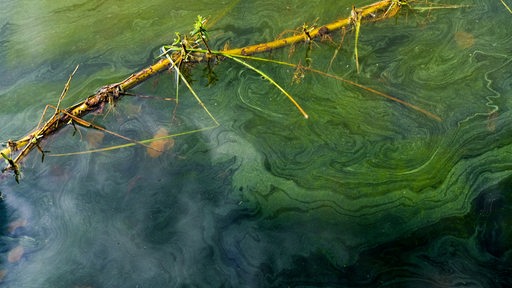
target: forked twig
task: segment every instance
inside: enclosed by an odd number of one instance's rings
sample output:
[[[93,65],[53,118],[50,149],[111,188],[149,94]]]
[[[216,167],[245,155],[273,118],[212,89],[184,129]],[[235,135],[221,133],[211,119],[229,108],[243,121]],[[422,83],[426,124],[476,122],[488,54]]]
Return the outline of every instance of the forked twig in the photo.
[[[79,65],[78,64],[70,75],[59,98],[56,108],[56,112],[54,113],[58,113],[59,111],[61,102],[67,94],[68,91],[70,87],[70,83],[72,79],[79,67]]]

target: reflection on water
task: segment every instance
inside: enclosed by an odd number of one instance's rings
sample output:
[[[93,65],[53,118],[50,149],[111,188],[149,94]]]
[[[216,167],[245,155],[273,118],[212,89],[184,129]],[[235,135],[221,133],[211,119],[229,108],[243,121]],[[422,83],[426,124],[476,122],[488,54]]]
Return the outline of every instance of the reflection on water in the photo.
[[[403,99],[443,118],[440,123],[404,106],[341,81],[307,73],[301,85],[288,85],[295,71],[268,63],[253,63],[283,84],[311,116],[305,121],[282,94],[250,71],[226,60],[213,68],[220,81],[209,87],[204,76],[207,67],[198,64],[192,75],[194,88],[221,125],[213,130],[210,118],[185,88],[179,90],[179,102],[136,97],[126,98],[102,115],[91,115],[87,119],[132,139],[145,139],[198,130],[202,132],[162,139],[147,146],[62,157],[52,155],[125,144],[110,134],[68,127],[43,145],[50,152],[43,162],[36,150],[23,164],[23,180],[17,185],[11,177],[1,178],[0,218],[2,222],[0,279],[5,287],[275,287],[298,286],[359,287],[511,287],[510,225],[511,139],[509,99],[512,83],[512,36],[505,28],[511,17],[499,2],[469,1],[471,8],[432,11],[363,26],[358,44],[362,74],[355,74],[352,35],[348,35],[334,58],[341,36],[311,47],[312,66]],[[63,105],[70,105],[95,91],[100,86],[117,81],[152,62],[159,45],[171,41],[175,31],[187,32],[197,15],[223,16],[211,30],[212,45],[222,47],[228,40],[233,47],[275,38],[281,32],[318,18],[319,24],[348,14],[352,1],[302,1],[294,3],[219,1],[125,3],[106,1],[36,3],[21,1],[7,3],[0,19],[0,116],[2,140],[19,137],[34,128],[46,103],[55,103],[71,70],[81,64]],[[175,97],[174,77],[165,72],[135,89],[135,93],[160,97]],[[297,63],[305,58],[305,45],[273,52],[271,58]]]

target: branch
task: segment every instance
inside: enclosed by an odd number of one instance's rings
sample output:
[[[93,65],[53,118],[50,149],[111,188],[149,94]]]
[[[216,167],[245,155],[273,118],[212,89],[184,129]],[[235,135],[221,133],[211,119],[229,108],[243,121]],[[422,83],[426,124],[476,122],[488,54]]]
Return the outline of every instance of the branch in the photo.
[[[193,56],[188,54],[195,52],[186,52],[185,46],[182,41],[180,49],[169,49],[170,55],[161,59],[156,63],[132,75],[120,82],[104,86],[97,93],[78,103],[65,109],[60,109],[60,102],[69,88],[69,80],[66,85],[57,105],[56,113],[40,127],[18,140],[9,140],[7,146],[0,151],[8,166],[1,171],[13,170],[15,174],[16,180],[19,181],[19,163],[35,148],[41,149],[39,143],[51,135],[57,132],[67,125],[92,112],[99,110],[105,105],[120,100],[126,91],[134,87],[154,75],[167,69],[175,63],[204,61],[216,56],[211,53],[197,53]],[[349,16],[301,34],[273,41],[235,49],[221,51],[226,55],[250,55],[268,51],[301,42],[306,42],[353,24],[352,16]],[[397,0],[383,0],[358,9],[360,19],[363,23],[368,20],[374,21],[387,19],[394,16],[406,2]],[[203,41],[205,40],[204,33],[198,33]]]

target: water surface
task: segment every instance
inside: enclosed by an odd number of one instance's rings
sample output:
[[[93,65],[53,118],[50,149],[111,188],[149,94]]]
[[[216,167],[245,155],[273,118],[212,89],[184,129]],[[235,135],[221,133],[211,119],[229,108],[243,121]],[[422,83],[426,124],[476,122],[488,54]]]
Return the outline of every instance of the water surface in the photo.
[[[213,67],[219,81],[208,86],[206,65],[197,65],[192,73],[194,89],[221,126],[212,129],[213,121],[184,86],[179,89],[179,106],[172,101],[125,97],[115,108],[87,119],[132,139],[147,139],[158,133],[176,134],[196,130],[202,131],[172,138],[161,155],[139,147],[61,157],[54,155],[123,144],[124,140],[96,131],[68,127],[43,144],[49,152],[43,163],[37,150],[23,163],[23,179],[18,185],[11,176],[1,179],[2,202],[1,273],[4,287],[452,287],[506,287],[511,285],[510,231],[512,136],[510,129],[512,72],[512,36],[506,28],[512,16],[499,1],[463,1],[470,7],[409,13],[395,19],[363,25],[359,41],[361,72],[357,75],[353,56],[354,35],[337,33],[311,46],[312,66],[399,98],[441,117],[441,122],[406,106],[341,81],[308,72],[300,84],[292,84],[294,69],[269,63],[251,63],[270,75],[290,92],[311,116],[306,121],[280,92],[249,69],[226,60]],[[55,104],[72,69],[81,64],[63,104],[68,106],[154,62],[160,45],[171,42],[175,31],[188,32],[198,13],[211,18],[210,44],[221,49],[225,43],[235,47],[271,40],[306,23],[324,23],[350,14],[351,1],[269,1],[171,2],[101,1],[47,2],[18,1],[5,3],[0,19],[0,99],[1,141],[22,136],[35,127],[46,104]],[[161,97],[176,97],[174,75],[163,73],[134,89],[137,94]],[[300,44],[261,56],[305,65],[307,45]]]

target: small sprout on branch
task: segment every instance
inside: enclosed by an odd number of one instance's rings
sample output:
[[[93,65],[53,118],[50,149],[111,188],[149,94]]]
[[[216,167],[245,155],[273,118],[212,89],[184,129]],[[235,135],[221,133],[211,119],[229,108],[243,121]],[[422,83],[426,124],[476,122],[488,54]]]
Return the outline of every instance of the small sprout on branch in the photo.
[[[306,40],[306,42],[312,41],[313,39],[313,38],[310,33],[316,28],[313,26],[311,27],[305,23],[304,23],[302,27],[302,32],[304,33]]]
[[[179,32],[175,32],[176,38],[173,39],[173,44],[172,42],[171,46],[179,46],[177,45],[181,44],[181,36]],[[169,47],[165,46],[167,47],[167,49],[171,47]]]
[[[198,14],[196,22],[194,24],[194,30],[189,33],[193,37],[199,35],[203,43],[207,49],[210,54],[211,54],[211,50],[207,42],[208,38],[207,30],[206,29],[204,25],[207,21],[207,19],[199,15]]]
[[[360,9],[356,9],[354,5],[352,7],[350,19],[352,23],[355,27],[355,46],[354,51],[356,66],[356,70],[359,75],[360,69],[358,53],[358,41],[359,37],[362,14]]]

